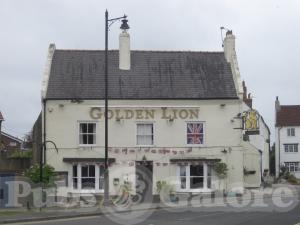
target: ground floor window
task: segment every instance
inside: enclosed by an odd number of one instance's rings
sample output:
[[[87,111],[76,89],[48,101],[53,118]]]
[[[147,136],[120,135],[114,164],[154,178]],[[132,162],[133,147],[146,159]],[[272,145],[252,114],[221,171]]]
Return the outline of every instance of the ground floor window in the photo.
[[[289,172],[296,172],[300,171],[300,162],[285,162],[285,166]]]
[[[210,166],[203,162],[197,165],[188,163],[181,165],[178,166],[179,184],[179,191],[197,191],[206,190],[211,188],[211,166]]]
[[[103,191],[104,187],[104,167],[103,165],[93,164],[74,164],[72,170],[72,183],[73,189],[78,190],[88,190]]]
[[[287,153],[290,152],[298,152],[298,144],[284,144],[285,153],[286,151]]]

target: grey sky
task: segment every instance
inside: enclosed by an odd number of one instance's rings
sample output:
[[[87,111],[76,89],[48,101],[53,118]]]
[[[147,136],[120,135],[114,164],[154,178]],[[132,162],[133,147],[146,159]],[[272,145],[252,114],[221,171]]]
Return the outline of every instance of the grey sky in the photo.
[[[249,1],[235,0],[155,0],[148,1],[140,0],[112,0],[106,1],[98,0],[0,0],[0,97],[0,109],[6,119],[3,130],[20,137],[30,130],[41,109],[40,102],[40,94],[42,75],[49,43],[55,43],[57,48],[78,49],[104,49],[104,14],[106,7],[112,17],[117,17],[127,13],[129,21],[132,49],[163,50],[221,51],[220,25],[232,29],[237,38],[236,46],[241,74],[254,98],[254,107],[260,111],[273,132],[274,122],[274,104],[275,96],[279,96],[282,104],[300,104],[299,76],[300,70],[299,56],[300,52],[300,32],[299,28],[300,16],[300,2],[296,0],[253,0]],[[109,36],[110,48],[117,49],[118,43],[119,23],[112,25]]]

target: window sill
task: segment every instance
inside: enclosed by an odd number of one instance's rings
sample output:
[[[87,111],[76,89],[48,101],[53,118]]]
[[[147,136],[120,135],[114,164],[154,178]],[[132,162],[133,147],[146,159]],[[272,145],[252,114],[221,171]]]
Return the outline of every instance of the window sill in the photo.
[[[71,193],[78,194],[91,194],[104,193],[104,190],[97,190],[91,189],[89,190],[85,189],[87,190],[80,189],[82,190],[75,189],[71,189]]]
[[[186,144],[187,147],[206,147],[205,144]]]
[[[90,148],[98,146],[96,145],[80,145],[77,147],[82,148]]]
[[[154,145],[136,145],[136,147],[157,147]]]
[[[180,190],[176,190],[176,192],[180,194],[189,193],[210,193],[214,191],[215,190],[204,188],[202,189],[192,189]]]

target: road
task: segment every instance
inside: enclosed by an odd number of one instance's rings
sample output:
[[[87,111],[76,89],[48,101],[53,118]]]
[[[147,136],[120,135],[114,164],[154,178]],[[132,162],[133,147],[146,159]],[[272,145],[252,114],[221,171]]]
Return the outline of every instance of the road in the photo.
[[[227,211],[221,211],[217,208],[213,208],[208,211],[196,211],[191,208],[186,208],[177,212],[171,212],[165,209],[161,209],[151,212],[148,218],[141,217],[143,221],[136,224],[143,225],[254,225],[294,225],[300,223],[300,206],[299,201],[294,208],[286,212],[280,212],[276,211],[268,212],[259,212],[253,208],[244,208],[239,212],[232,212],[229,207]],[[50,221],[23,223],[18,223],[24,225],[26,224],[37,225],[97,225],[95,224],[111,225],[126,224],[126,220],[122,218],[117,218],[118,223],[114,222],[105,215],[97,216],[79,218]],[[138,215],[143,215],[147,214],[147,211],[140,210]],[[126,213],[124,213],[125,217],[126,217]],[[130,213],[128,216],[131,217]]]

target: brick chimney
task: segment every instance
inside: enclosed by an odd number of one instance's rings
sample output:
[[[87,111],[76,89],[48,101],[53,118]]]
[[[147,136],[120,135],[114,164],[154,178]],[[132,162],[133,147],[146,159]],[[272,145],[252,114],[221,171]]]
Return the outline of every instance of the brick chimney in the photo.
[[[276,96],[275,107],[275,109],[276,113],[281,110],[281,108],[278,96]]]
[[[230,30],[229,30],[226,32],[226,36],[224,40],[224,49],[225,57],[227,61],[227,62],[231,62],[233,57],[234,57],[236,53],[235,50],[235,36],[234,36],[232,31]]]
[[[130,37],[129,33],[125,30],[123,30],[119,36],[119,69],[122,70],[130,70],[131,61],[130,56]]]

